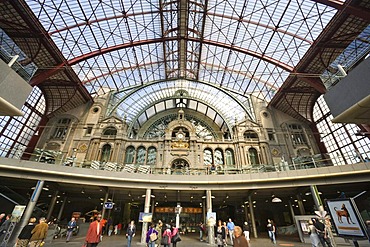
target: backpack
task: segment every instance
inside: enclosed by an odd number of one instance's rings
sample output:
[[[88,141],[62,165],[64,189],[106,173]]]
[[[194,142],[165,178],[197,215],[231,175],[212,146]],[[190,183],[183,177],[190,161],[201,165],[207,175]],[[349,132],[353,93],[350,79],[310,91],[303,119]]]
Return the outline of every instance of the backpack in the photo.
[[[161,241],[161,245],[168,245],[168,235],[166,235],[162,237]]]

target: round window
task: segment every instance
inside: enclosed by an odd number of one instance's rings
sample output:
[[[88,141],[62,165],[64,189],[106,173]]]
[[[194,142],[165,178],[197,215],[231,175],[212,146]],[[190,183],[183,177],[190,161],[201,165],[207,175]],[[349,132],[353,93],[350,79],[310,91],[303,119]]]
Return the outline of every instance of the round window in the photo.
[[[94,107],[92,110],[93,113],[97,113],[99,110],[99,108],[98,107]]]

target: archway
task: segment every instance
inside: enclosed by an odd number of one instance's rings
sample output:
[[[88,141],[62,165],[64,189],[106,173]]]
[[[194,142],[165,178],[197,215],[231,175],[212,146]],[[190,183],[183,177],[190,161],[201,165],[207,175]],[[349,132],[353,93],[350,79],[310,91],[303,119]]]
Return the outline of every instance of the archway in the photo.
[[[187,160],[180,158],[173,160],[171,167],[174,174],[186,174],[189,170],[189,164]]]

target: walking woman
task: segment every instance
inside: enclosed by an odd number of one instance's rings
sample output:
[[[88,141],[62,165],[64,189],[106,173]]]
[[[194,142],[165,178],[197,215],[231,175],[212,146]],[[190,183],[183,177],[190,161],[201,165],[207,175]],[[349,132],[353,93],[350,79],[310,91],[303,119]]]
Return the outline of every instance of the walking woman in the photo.
[[[311,220],[309,220],[308,233],[309,233],[312,246],[313,247],[318,247],[320,242],[319,236],[318,236],[316,228],[313,224],[313,221]]]
[[[224,228],[221,220],[218,220],[218,224],[215,232],[216,242],[216,243],[218,247],[222,247],[224,246],[226,233],[225,228]]]

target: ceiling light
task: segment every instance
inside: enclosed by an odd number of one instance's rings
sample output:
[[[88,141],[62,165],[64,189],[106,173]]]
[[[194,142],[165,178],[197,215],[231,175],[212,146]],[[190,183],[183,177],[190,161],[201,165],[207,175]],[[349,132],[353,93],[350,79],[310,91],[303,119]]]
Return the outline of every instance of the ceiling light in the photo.
[[[276,198],[275,196],[272,200],[273,203],[279,203],[283,201],[279,198],[277,196]]]
[[[84,194],[85,192],[83,188],[82,187],[81,193]]]

